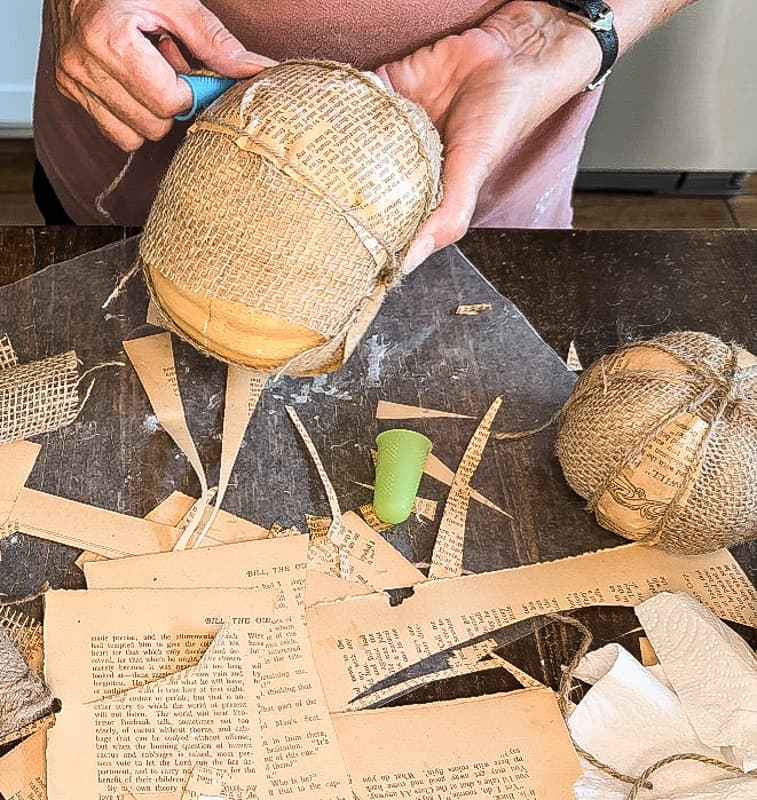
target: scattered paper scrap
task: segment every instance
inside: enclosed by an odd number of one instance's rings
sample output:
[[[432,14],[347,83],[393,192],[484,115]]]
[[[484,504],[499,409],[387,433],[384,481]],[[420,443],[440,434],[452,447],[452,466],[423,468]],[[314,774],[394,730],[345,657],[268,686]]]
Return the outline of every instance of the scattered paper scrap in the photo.
[[[280,589],[290,593],[301,601],[303,597],[308,540],[306,536],[293,536],[225,545],[92,563],[84,566],[89,589],[151,588],[155,589],[208,588]]]
[[[39,444],[22,440],[0,446],[0,469],[3,479],[0,483],[0,535],[13,532],[12,527],[6,525],[12,513],[19,496],[35,464],[41,448]]]
[[[377,419],[388,420],[417,419],[453,418],[462,419],[474,419],[475,417],[468,415],[451,412],[443,411],[381,400],[379,400],[377,406],[375,415]]]
[[[432,451],[428,457],[424,469],[424,473],[446,485],[451,487],[454,480],[454,472],[437,457]],[[470,489],[470,497],[478,502],[512,520],[512,515],[491,501],[476,490]]]
[[[208,546],[216,544],[229,544],[264,539],[268,538],[269,531],[261,526],[220,509],[210,528],[210,534],[205,537],[199,546]],[[174,492],[145,516],[145,519],[174,527],[181,528],[191,510],[196,506],[198,500],[180,492]],[[205,509],[200,525],[205,526],[210,519],[213,510]]]
[[[485,302],[483,303],[461,305],[457,306],[455,313],[458,315],[471,316],[476,316],[486,312],[492,310],[493,306],[491,302]]]
[[[123,347],[140,380],[154,412],[162,427],[189,461],[200,483],[201,495],[200,504],[207,505],[208,485],[205,471],[188,427],[177,379],[171,337],[171,333],[162,333],[123,342]],[[185,530],[176,545],[181,550],[186,544],[185,539],[190,538],[199,523],[199,517],[195,517],[192,523]]]
[[[569,371],[576,372],[581,372],[584,368],[579,358],[574,340],[571,340],[566,360],[566,366]]]
[[[226,494],[232,472],[251,418],[255,410],[268,378],[267,374],[243,369],[233,366],[228,366],[223,428],[219,482],[213,510],[208,520],[201,522],[198,527],[199,532],[192,546],[198,546],[215,522]],[[177,549],[182,549],[182,545],[188,542],[177,542]]]
[[[24,487],[19,495],[10,518],[3,527],[4,532],[19,532],[100,554],[108,558],[116,558],[147,553],[161,552],[172,548],[181,533],[178,529],[155,522],[114,512]]]
[[[642,635],[639,639],[639,643],[641,662],[643,666],[648,667],[657,665],[659,663],[655,652],[648,638]]]
[[[356,797],[368,800],[444,800],[451,798],[533,797],[542,800],[563,800],[571,795],[572,784],[581,772],[578,761],[552,692],[544,687],[476,698],[378,710],[333,714],[333,720]],[[428,735],[453,730],[454,735]]]
[[[352,698],[373,686],[379,680],[417,661],[420,654],[435,653],[533,616],[593,605],[634,606],[661,590],[687,591],[709,606],[716,615],[750,626],[757,624],[757,591],[727,550],[699,556],[680,556],[634,544],[565,559],[495,572],[416,584],[400,604],[390,608],[383,595],[351,598],[341,603],[321,603],[308,610],[308,626],[330,708],[335,711],[345,709]]]
[[[0,758],[0,795],[8,800],[46,800],[46,761],[45,757],[46,741],[46,731],[38,731],[13,748],[10,752]]]
[[[498,396],[492,404],[474,433],[463,455],[454,478],[444,510],[432,555],[429,578],[434,579],[459,576],[462,572],[465,528],[471,490],[470,481],[480,462],[487,442],[494,419],[502,403],[503,398]]]

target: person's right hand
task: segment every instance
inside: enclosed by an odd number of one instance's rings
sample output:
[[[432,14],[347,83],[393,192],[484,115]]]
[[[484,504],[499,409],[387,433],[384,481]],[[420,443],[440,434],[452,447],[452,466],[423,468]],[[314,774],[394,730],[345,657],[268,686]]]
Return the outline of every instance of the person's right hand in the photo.
[[[211,70],[232,78],[250,77],[276,62],[248,51],[199,0],[51,0],[54,18],[57,54],[56,81],[60,92],[86,109],[105,136],[126,151],[135,151],[147,139],[158,141],[169,132],[174,116],[191,106],[191,93],[187,84],[175,75],[190,68],[172,37],[182,42],[189,52]],[[161,36],[156,48],[144,34]]]

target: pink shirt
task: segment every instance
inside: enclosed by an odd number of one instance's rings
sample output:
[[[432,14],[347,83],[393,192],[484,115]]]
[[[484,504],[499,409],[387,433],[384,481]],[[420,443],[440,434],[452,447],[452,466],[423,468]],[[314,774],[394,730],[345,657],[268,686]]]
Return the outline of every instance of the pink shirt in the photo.
[[[294,57],[315,57],[342,61],[371,70],[446,35],[475,26],[501,4],[476,0],[348,0],[279,0],[274,4],[235,0],[204,0],[206,4],[249,49],[278,60]],[[576,96],[506,157],[483,187],[473,225],[497,227],[570,227],[572,214],[569,198],[585,136],[599,98],[598,91]],[[35,97],[34,132],[38,157],[69,216],[78,224],[104,224],[108,222],[95,208],[95,197],[108,185],[124,164],[127,156],[103,137],[86,111],[56,92],[54,76],[54,56],[49,5],[46,1]],[[157,143],[147,142],[136,155],[123,181],[105,204],[117,224],[142,226],[163,174],[189,123],[177,123],[165,139]]]

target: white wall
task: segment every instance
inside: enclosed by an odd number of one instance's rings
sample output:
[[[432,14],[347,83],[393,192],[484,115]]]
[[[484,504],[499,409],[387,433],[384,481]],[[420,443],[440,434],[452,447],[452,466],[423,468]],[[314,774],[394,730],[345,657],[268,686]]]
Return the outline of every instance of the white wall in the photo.
[[[0,12],[3,21],[0,31],[0,136],[31,135],[33,87],[41,25],[40,21],[42,0],[0,0]]]

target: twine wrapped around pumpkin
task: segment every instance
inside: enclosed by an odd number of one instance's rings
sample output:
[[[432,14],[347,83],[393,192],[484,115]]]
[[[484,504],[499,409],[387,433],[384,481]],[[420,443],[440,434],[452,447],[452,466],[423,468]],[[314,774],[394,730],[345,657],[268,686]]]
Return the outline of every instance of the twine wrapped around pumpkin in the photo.
[[[585,499],[601,525],[625,537],[683,554],[697,554],[757,537],[757,359],[744,350],[705,333],[675,332],[644,342],[632,344],[596,362],[584,373],[561,413],[556,451],[569,486]]]
[[[386,290],[399,279],[399,265],[417,230],[440,200],[441,143],[433,126],[421,107],[381,87],[372,78],[345,65],[328,62],[289,61],[233,87],[198,118],[171,163],[151,211],[140,246],[140,255],[155,304],[178,332],[202,350],[232,363],[302,375],[340,366],[380,306]]]

